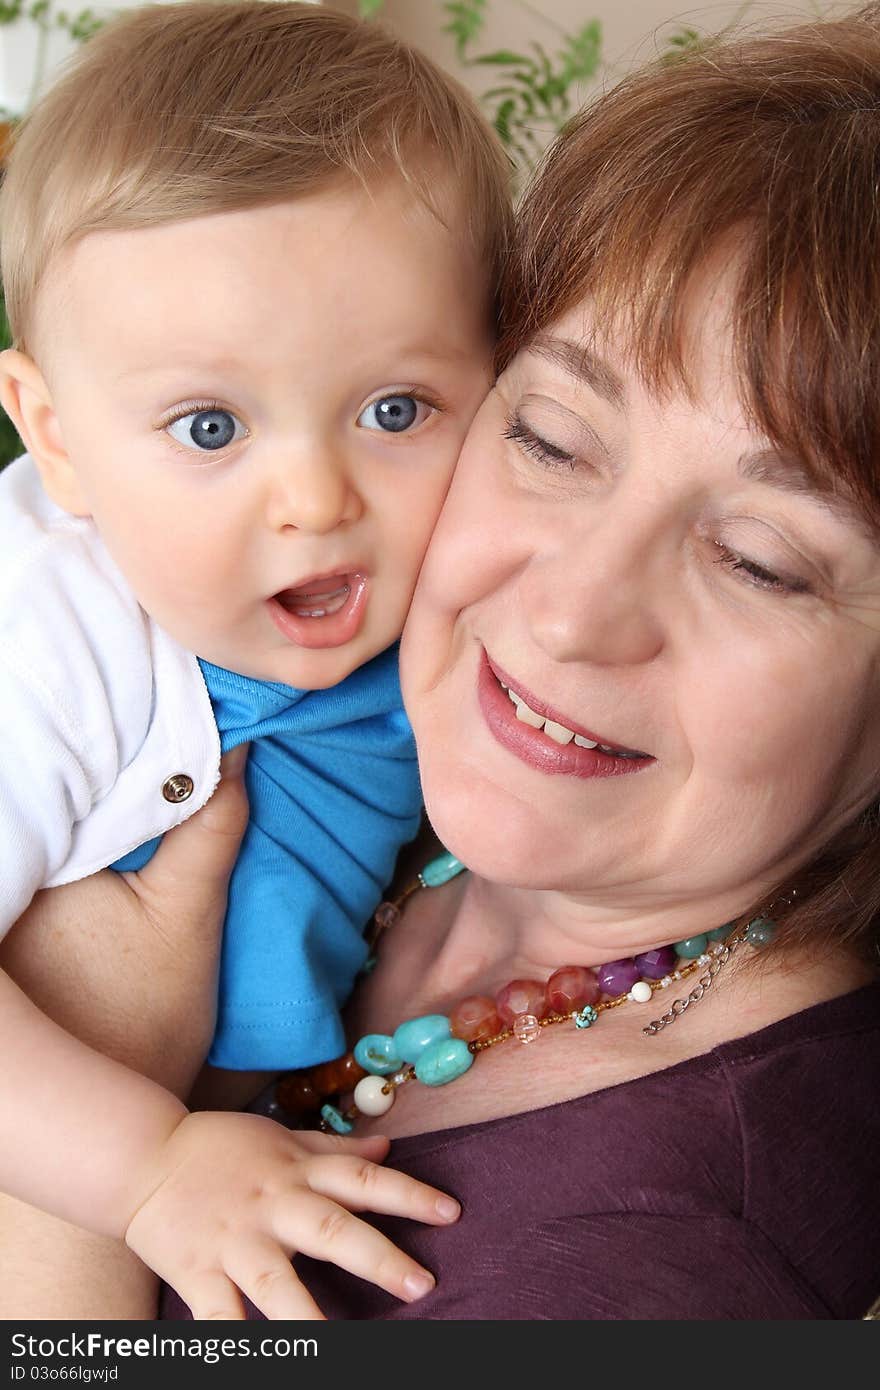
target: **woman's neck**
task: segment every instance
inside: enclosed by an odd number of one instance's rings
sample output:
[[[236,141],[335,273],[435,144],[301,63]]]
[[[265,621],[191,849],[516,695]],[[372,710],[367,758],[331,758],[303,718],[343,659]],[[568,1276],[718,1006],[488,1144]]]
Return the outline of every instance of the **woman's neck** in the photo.
[[[561,965],[597,966],[709,931],[737,914],[732,903],[656,903],[611,909],[579,896],[498,885],[468,874],[459,890],[457,903],[451,915],[446,916],[446,934],[441,934],[429,972],[450,991],[491,992],[514,977],[545,979]]]

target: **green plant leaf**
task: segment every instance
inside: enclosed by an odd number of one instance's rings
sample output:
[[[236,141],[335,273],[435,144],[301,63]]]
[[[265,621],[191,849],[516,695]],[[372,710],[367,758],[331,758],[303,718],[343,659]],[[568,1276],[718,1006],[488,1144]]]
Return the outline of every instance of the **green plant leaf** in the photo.
[[[560,54],[561,74],[567,82],[590,79],[595,75],[601,60],[602,31],[600,22],[592,19],[578,33],[568,38]]]
[[[511,118],[515,110],[516,104],[515,100],[509,99],[500,104],[494,118],[494,126],[502,142],[508,145],[511,143]]]
[[[485,23],[488,0],[453,0],[442,5],[449,18],[449,22],[444,28],[444,32],[450,33],[454,38],[459,58],[464,62],[469,62],[466,51],[469,44],[481,33]]]
[[[536,65],[533,60],[526,55],[519,54],[508,50],[500,50],[495,52],[478,55],[470,61],[475,65],[500,65],[514,67],[527,67],[534,70]]]
[[[481,94],[481,99],[484,103],[488,104],[502,97],[511,97],[522,106],[530,117],[534,114],[535,104],[531,93],[528,88],[518,88],[507,84],[489,89]]]
[[[384,4],[384,0],[358,0],[358,11],[361,18],[367,19],[372,17],[382,9]]]
[[[0,469],[17,457],[24,451],[24,446],[17,433],[10,419],[2,409],[0,409]],[[4,300],[0,294],[0,350],[11,346],[11,335],[7,319]]]

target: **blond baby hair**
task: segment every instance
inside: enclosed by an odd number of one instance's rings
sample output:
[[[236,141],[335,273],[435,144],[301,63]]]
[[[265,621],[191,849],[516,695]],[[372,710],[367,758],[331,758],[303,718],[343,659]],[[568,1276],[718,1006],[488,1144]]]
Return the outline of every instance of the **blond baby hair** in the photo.
[[[89,41],[18,129],[0,198],[0,243],[7,310],[16,345],[26,347],[41,278],[59,251],[92,232],[139,228],[291,199],[320,190],[345,174],[376,187],[391,173],[401,176],[446,224],[454,208],[456,232],[487,268],[487,283],[494,284],[507,239],[510,215],[509,168],[503,152],[470,96],[432,62],[381,28],[314,5],[254,0],[146,6],[113,20]]]

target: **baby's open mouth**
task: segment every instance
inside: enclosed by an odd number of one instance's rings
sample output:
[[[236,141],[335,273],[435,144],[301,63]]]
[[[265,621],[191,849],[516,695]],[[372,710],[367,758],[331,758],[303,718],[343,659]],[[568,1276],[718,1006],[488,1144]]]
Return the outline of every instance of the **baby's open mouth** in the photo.
[[[275,599],[287,612],[297,617],[318,619],[333,615],[341,610],[350,596],[352,587],[349,577],[344,575],[334,575],[326,578],[309,580],[297,587],[287,589],[276,594]]]

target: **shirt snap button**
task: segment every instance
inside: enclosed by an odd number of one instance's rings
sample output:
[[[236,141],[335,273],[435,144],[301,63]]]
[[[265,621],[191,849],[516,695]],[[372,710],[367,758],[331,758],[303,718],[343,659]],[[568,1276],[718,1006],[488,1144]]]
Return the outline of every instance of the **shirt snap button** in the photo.
[[[162,786],[162,794],[165,800],[171,803],[181,803],[190,797],[194,788],[194,781],[188,774],[178,773],[169,777]]]

